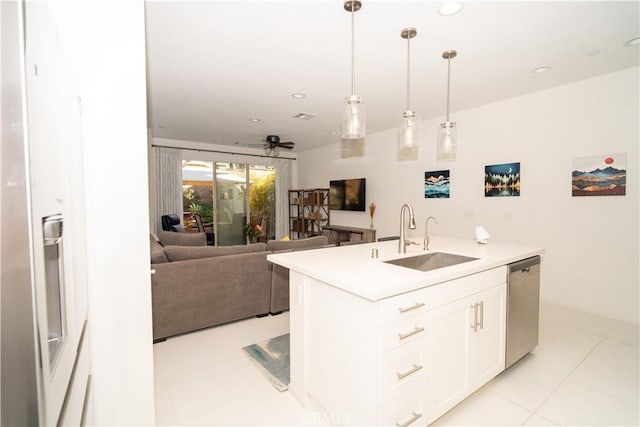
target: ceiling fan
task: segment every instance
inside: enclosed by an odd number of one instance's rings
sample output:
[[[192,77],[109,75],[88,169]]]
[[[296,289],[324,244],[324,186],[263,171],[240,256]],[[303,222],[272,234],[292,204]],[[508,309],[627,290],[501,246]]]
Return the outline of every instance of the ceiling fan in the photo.
[[[280,141],[280,137],[277,135],[268,135],[263,141],[262,147],[263,147],[267,155],[273,155],[277,156],[280,148],[289,149],[294,149],[295,143],[291,141]],[[248,146],[259,146],[259,144],[245,144]]]
[[[295,143],[291,141],[280,141],[280,137],[277,135],[268,135],[264,141],[264,148],[267,155],[273,154],[277,156],[280,148],[291,149],[295,147]]]

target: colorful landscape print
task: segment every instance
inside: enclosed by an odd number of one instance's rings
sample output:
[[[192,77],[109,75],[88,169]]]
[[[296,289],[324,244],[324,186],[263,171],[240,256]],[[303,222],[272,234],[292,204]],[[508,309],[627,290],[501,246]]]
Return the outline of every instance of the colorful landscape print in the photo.
[[[425,185],[424,198],[450,198],[450,170],[443,170],[441,171],[437,171],[425,172]]]
[[[520,196],[520,163],[508,163],[506,164],[502,164],[485,166],[485,197],[505,197]]]
[[[591,196],[626,195],[626,154],[614,154],[608,155],[573,158],[572,185],[572,196]]]

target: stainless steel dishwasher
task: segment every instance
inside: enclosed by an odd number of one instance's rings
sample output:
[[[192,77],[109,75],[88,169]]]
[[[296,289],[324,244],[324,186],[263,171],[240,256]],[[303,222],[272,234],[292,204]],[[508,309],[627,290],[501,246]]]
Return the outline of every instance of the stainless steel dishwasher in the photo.
[[[540,256],[535,256],[510,264],[509,267],[507,293],[506,345],[505,368],[508,368],[536,347],[538,343],[539,309],[540,267]]]

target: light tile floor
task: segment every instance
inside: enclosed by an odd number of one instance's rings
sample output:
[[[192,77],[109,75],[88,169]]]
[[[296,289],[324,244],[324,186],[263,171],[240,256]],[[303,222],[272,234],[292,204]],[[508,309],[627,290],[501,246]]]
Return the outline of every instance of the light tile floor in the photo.
[[[463,425],[495,426],[499,425],[528,426],[639,425],[639,326],[543,304],[540,315],[540,344],[535,350],[479,390],[434,423],[435,426]],[[177,337],[154,345],[156,408],[157,425],[323,425],[325,420],[318,414],[306,412],[288,392],[277,392],[240,351],[241,347],[288,332],[289,313],[258,319],[254,318]]]

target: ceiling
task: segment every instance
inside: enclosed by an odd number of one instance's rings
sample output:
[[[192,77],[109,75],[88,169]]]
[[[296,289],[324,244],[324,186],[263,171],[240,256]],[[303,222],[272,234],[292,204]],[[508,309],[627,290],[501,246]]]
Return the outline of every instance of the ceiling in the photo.
[[[343,9],[343,0],[237,1],[150,1],[146,2],[148,64],[149,126],[154,137],[227,145],[259,144],[269,134],[279,135],[283,141],[296,141],[295,153],[338,141],[343,99],[351,93],[351,15]],[[447,61],[441,58],[443,50],[456,49],[459,55],[451,61],[451,116],[457,111],[639,65],[639,46],[625,46],[624,42],[640,35],[640,1],[483,2],[475,1],[463,2],[463,10],[454,16],[441,16],[437,10],[444,2],[363,0],[362,9],[355,13],[356,94],[363,97],[367,108],[367,133],[395,128],[406,105],[407,41],[399,37],[403,27],[416,27],[418,36],[411,40],[411,107],[424,119],[444,116],[446,104]],[[316,115],[310,121],[292,118],[300,112]],[[531,73],[534,67],[551,66],[547,73]],[[290,95],[299,91],[307,95],[304,99],[295,99]]]

